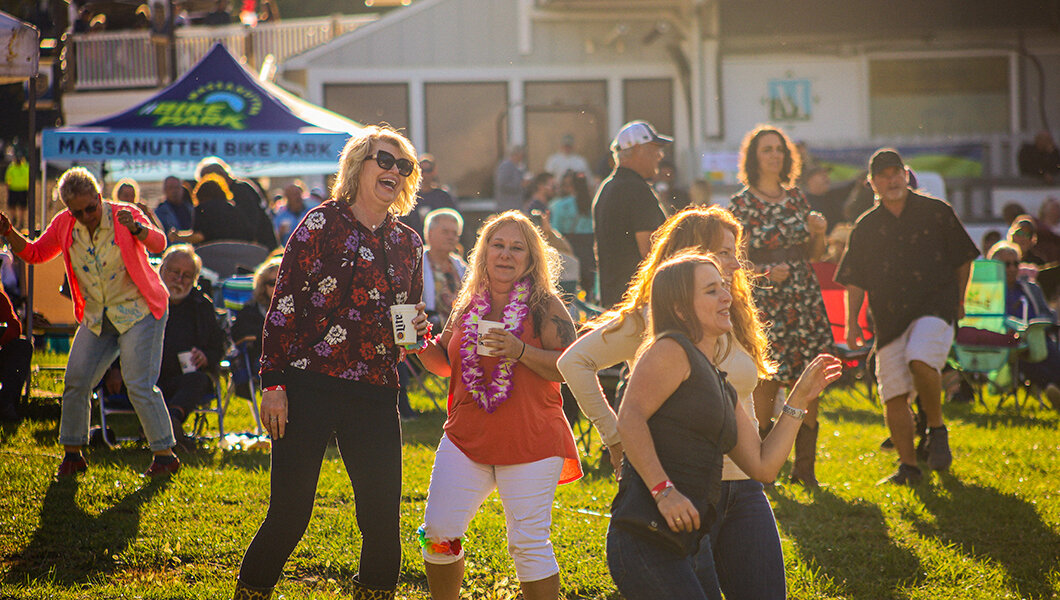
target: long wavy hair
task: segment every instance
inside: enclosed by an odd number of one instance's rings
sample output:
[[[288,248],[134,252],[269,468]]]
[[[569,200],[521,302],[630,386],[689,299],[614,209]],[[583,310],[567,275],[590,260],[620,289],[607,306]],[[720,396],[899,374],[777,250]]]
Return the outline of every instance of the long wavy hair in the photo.
[[[401,178],[401,187],[396,201],[390,205],[388,212],[396,216],[402,216],[411,212],[416,205],[416,195],[421,183],[422,173],[414,146],[406,137],[388,125],[384,124],[364,127],[359,134],[350,138],[340,154],[340,165],[333,188],[333,198],[352,206],[356,200],[360,175],[364,162],[371,152],[374,141],[387,141],[398,147],[400,151],[396,158],[406,158],[413,163],[413,172],[407,177]]]
[[[657,339],[663,332],[675,330],[685,334],[692,342],[699,342],[703,336],[703,330],[693,310],[695,291],[694,273],[697,266],[710,265],[720,273],[722,269],[715,259],[709,255],[692,250],[685,250],[669,258],[663,262],[653,276],[653,292],[650,302],[650,327],[652,339]]]
[[[619,304],[590,323],[588,327],[598,327],[614,320],[614,325],[604,330],[603,335],[615,331],[629,318],[636,319],[641,329],[647,330],[642,314],[650,302],[653,276],[663,263],[681,251],[692,250],[708,253],[720,250],[725,230],[733,234],[738,260],[742,266],[746,262],[743,253],[743,234],[741,225],[727,209],[718,206],[686,208],[669,218],[652,236],[652,248],[642,262]],[[734,273],[730,286],[733,301],[730,309],[735,340],[749,353],[761,377],[775,372],[776,367],[767,354],[767,339],[752,296],[750,283],[745,269],[741,268]]]
[[[466,310],[474,296],[489,287],[486,255],[491,239],[502,226],[515,223],[526,241],[529,258],[526,272],[523,277],[530,277],[531,289],[528,303],[535,331],[540,336],[540,327],[550,300],[559,295],[558,278],[561,270],[559,254],[545,242],[543,235],[524,214],[516,210],[510,210],[490,217],[481,227],[471,254],[465,281],[453,305],[452,315],[460,315]]]
[[[757,149],[761,139],[765,134],[776,134],[781,139],[784,156],[783,165],[780,174],[780,182],[783,187],[792,187],[802,172],[801,158],[790,139],[780,128],[770,125],[759,125],[745,135],[742,141],[739,153],[739,165],[738,178],[746,186],[757,185],[760,174],[760,168],[757,157]]]

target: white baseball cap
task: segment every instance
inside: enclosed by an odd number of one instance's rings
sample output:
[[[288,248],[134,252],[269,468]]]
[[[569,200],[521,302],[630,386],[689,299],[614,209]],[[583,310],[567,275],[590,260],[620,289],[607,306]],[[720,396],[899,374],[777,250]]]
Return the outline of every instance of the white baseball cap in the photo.
[[[671,137],[659,135],[650,123],[642,120],[638,120],[629,122],[622,126],[612,142],[610,147],[612,151],[628,149],[638,145],[647,143],[668,144],[674,141]]]

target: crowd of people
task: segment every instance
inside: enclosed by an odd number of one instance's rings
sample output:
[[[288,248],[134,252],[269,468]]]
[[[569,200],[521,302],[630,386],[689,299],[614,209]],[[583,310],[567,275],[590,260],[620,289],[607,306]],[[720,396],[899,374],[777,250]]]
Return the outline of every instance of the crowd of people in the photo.
[[[859,348],[867,337],[856,318],[866,298],[871,309],[878,387],[899,465],[882,485],[917,485],[924,477],[913,442],[917,433],[927,436],[925,466],[944,472],[954,460],[942,411],[942,376],[977,249],[949,204],[916,191],[900,153],[882,148],[868,160],[865,185],[875,200],[844,232],[839,248],[829,234],[841,229],[813,203],[826,195],[827,168],[811,161],[779,127],[759,126],[747,134],[740,149],[740,188],[726,208],[711,205],[709,191],[679,190],[667,154],[673,140],[646,121],[631,121],[618,130],[609,145],[614,167],[599,183],[567,135],[540,175],[526,172],[524,148],[514,145],[495,171],[497,212],[485,220],[467,254],[460,243],[466,219],[440,180],[437,160],[385,125],[366,127],[345,145],[330,192],[290,182],[274,203],[215,156],[203,159],[191,184],[172,176],[163,182],[164,202],[148,210],[136,181],[117,182],[108,201],[94,175],[76,166],[62,175],[57,194],[64,207],[37,239],[28,239],[8,214],[0,212],[0,232],[20,260],[36,264],[62,256],[78,324],[65,374],[59,441],[66,451],[55,476],[66,479],[87,471],[90,396],[113,363],[154,456],[145,476],[172,476],[181,466],[174,449],[188,450],[182,424],[212,391],[221,357],[234,342],[255,360],[246,374],[261,385],[261,419],[272,440],[270,509],[242,558],[234,598],[269,598],[310,520],[323,453],[335,438],[354,492],[361,542],[359,570],[351,585],[355,598],[393,598],[401,567],[401,418],[407,415],[408,358],[449,382],[448,405],[417,537],[432,598],[459,599],[465,570],[464,536],[480,505],[496,489],[505,512],[508,546],[525,599],[558,599],[561,571],[551,544],[552,507],[557,487],[583,476],[581,457],[563,406],[563,381],[598,432],[618,480],[606,542],[611,577],[625,598],[783,598],[787,595],[780,537],[766,493],[794,448],[790,482],[817,487],[818,396],[843,372],[813,262],[837,261],[835,280],[847,289],[846,347]],[[1006,264],[1009,313],[1056,320],[1043,291],[1021,273],[1021,262],[1049,261],[1048,237],[1060,222],[1060,205],[1053,200],[1036,220],[1015,208],[1007,239],[994,242],[988,256]],[[196,246],[235,238],[275,252],[253,271],[253,296],[225,332],[208,293],[198,286],[203,268]],[[12,417],[17,404],[7,394],[24,380],[32,350],[6,297],[0,298],[1,416]],[[1057,393],[1060,353],[1054,336],[1040,361],[1025,365],[1028,378]],[[579,335],[567,301],[578,293],[602,307]],[[622,382],[612,399],[605,394],[597,373],[622,363]],[[910,408],[915,398],[926,417],[921,432]]]

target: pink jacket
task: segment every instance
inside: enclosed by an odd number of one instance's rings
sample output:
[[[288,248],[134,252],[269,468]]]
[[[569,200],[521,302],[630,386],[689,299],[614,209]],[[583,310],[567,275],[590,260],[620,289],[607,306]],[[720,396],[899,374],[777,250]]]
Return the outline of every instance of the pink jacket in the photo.
[[[161,252],[167,247],[167,240],[164,234],[153,226],[136,207],[120,206],[104,200],[103,203],[110,207],[115,233],[115,240],[120,250],[126,270],[146,301],[153,316],[161,319],[168,307],[168,292],[159,275],[149,263],[147,252]],[[69,211],[64,209],[55,216],[45,231],[37,240],[28,244],[17,256],[31,264],[47,262],[62,252],[67,276],[74,303],[74,315],[78,324],[83,320],[85,302],[81,293],[78,280],[74,274],[68,250],[72,244],[72,231],[76,221]],[[117,223],[118,208],[130,208],[135,220],[148,231],[147,240],[142,243],[125,227]]]

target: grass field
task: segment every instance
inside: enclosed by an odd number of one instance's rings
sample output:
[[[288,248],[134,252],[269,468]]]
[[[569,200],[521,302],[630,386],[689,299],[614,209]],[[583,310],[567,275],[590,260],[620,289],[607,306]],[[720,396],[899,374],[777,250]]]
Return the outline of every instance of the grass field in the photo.
[[[877,450],[886,434],[879,407],[855,394],[834,389],[824,399],[817,475],[825,485],[815,492],[781,484],[769,492],[782,534],[791,598],[893,599],[1060,598],[1060,442],[1057,413],[1034,406],[1018,414],[1010,405],[995,415],[976,405],[948,405],[946,409],[956,461],[949,475],[935,476],[915,490],[874,484],[894,468],[895,455]],[[182,456],[184,468],[170,481],[146,482],[137,475],[150,461],[145,446],[134,443],[114,451],[95,446],[87,452],[91,470],[76,481],[51,481],[62,454],[56,443],[59,410],[57,401],[36,402],[23,423],[0,428],[0,598],[127,598],[160,599],[229,597],[242,554],[265,514],[269,495],[267,452],[222,450],[213,445],[194,455]],[[350,487],[337,453],[331,449],[323,466],[314,516],[307,533],[289,561],[277,593],[288,599],[349,597],[348,581],[356,573],[359,543]],[[562,591],[566,598],[619,598],[605,566],[604,541],[614,482],[592,475],[559,489],[554,510],[553,540],[562,570]],[[433,454],[444,416],[426,397],[413,398],[424,416],[404,424],[403,565],[398,597],[413,599],[429,598],[414,533],[422,517]],[[465,541],[468,555],[466,598],[515,598],[519,588],[505,546],[503,514],[494,494],[476,517]],[[231,431],[249,430],[251,422],[245,402],[232,403],[227,424]]]

